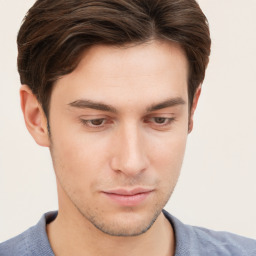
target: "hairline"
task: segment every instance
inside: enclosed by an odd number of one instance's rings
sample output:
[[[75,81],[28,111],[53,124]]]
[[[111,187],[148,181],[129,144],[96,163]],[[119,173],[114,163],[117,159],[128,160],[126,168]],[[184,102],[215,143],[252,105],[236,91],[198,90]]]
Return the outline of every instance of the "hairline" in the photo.
[[[131,48],[145,44],[149,44],[155,41],[158,42],[162,43],[166,43],[170,45],[174,45],[176,47],[180,48],[180,49],[183,53],[186,59],[187,67],[187,78],[186,80],[187,84],[186,89],[187,87],[188,97],[188,102],[189,112],[191,109],[194,96],[193,94],[192,102],[190,102],[189,91],[190,68],[190,64],[186,51],[181,43],[176,41],[164,38],[162,38],[159,36],[154,35],[148,39],[135,42],[131,42],[120,44],[95,43],[90,45],[84,49],[78,57],[79,61],[77,63],[75,67],[71,72],[59,77],[56,81],[53,82],[49,95],[47,104],[40,103],[47,119],[48,122],[48,120],[50,115],[50,111],[51,99],[52,91],[59,80],[67,75],[68,75],[75,71],[77,67],[78,67],[82,60],[86,55],[89,50],[94,47],[101,46],[111,47],[119,49],[127,49]],[[199,83],[198,88],[200,85]],[[38,97],[37,98],[39,101]]]

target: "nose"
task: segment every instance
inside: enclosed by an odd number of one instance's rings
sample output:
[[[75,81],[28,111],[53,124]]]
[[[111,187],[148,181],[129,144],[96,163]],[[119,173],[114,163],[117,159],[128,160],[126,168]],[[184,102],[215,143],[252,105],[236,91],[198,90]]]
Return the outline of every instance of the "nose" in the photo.
[[[144,141],[142,132],[138,126],[134,124],[126,125],[120,128],[115,137],[115,142],[113,143],[114,149],[114,153],[112,158],[111,165],[112,170],[116,171],[121,172],[127,176],[135,176],[146,170],[148,166],[149,161],[147,155],[147,149],[145,141]]]

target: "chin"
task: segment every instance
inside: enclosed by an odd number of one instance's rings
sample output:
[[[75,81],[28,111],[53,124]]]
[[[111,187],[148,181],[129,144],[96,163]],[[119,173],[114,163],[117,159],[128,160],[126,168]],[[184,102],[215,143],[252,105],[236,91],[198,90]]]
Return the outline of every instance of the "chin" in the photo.
[[[144,233],[150,229],[158,217],[161,212],[161,210],[158,212],[151,212],[150,216],[147,211],[147,214],[139,213],[135,213],[132,209],[128,212],[116,214],[112,214],[108,219],[106,215],[103,217],[99,217],[94,216],[87,218],[97,229],[108,235],[112,236],[125,237],[129,237],[138,236]]]
[[[103,223],[99,223],[99,226],[95,223],[93,223],[96,228],[97,228],[104,233],[111,236],[128,237],[138,236],[144,233],[149,230],[152,226],[156,219],[157,218],[153,218],[149,223],[144,220],[143,222],[133,221],[121,221],[123,222],[117,221],[115,222],[111,225],[107,225]]]

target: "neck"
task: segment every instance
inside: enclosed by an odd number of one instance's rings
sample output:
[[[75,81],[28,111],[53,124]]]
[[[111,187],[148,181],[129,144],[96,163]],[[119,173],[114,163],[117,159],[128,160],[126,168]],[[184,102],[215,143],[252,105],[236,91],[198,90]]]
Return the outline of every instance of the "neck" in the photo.
[[[143,234],[132,237],[119,237],[106,234],[96,228],[87,220],[83,217],[77,209],[71,213],[70,211],[68,214],[60,209],[57,218],[51,223],[47,225],[47,231],[50,243],[56,256],[76,255],[79,256],[97,256],[101,255],[108,256],[120,256],[118,255],[126,256],[130,255],[137,256],[146,255],[151,256],[155,255],[160,256],[174,255],[175,245],[174,233],[172,227],[169,222],[162,213],[160,214],[155,222],[149,230]]]

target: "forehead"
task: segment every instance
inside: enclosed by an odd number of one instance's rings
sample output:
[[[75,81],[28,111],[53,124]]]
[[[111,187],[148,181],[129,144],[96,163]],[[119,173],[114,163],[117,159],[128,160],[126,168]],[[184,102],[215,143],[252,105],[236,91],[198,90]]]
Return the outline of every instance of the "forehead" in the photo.
[[[58,92],[58,97],[63,97],[64,101],[70,102],[82,98],[104,102],[121,103],[121,99],[142,105],[144,99],[146,104],[153,103],[145,101],[160,101],[164,98],[177,97],[184,96],[186,101],[187,95],[188,63],[185,54],[178,44],[159,41],[151,41],[151,42],[130,46],[120,47],[101,45],[93,46],[85,52],[77,68],[71,73],[58,80],[54,88],[52,97]]]
[[[131,78],[139,76],[148,76],[150,73],[155,74],[157,73],[162,74],[167,71],[171,74],[172,70],[174,71],[173,66],[174,62],[176,64],[175,73],[180,75],[185,73],[186,77],[189,75],[187,74],[188,68],[188,62],[185,54],[182,48],[176,43],[153,40],[146,43],[136,45],[116,46],[97,45],[90,48],[84,53],[83,57],[78,66],[73,73],[74,75],[85,69],[92,75],[94,75],[100,71],[101,75],[104,76],[122,77],[127,76]]]

